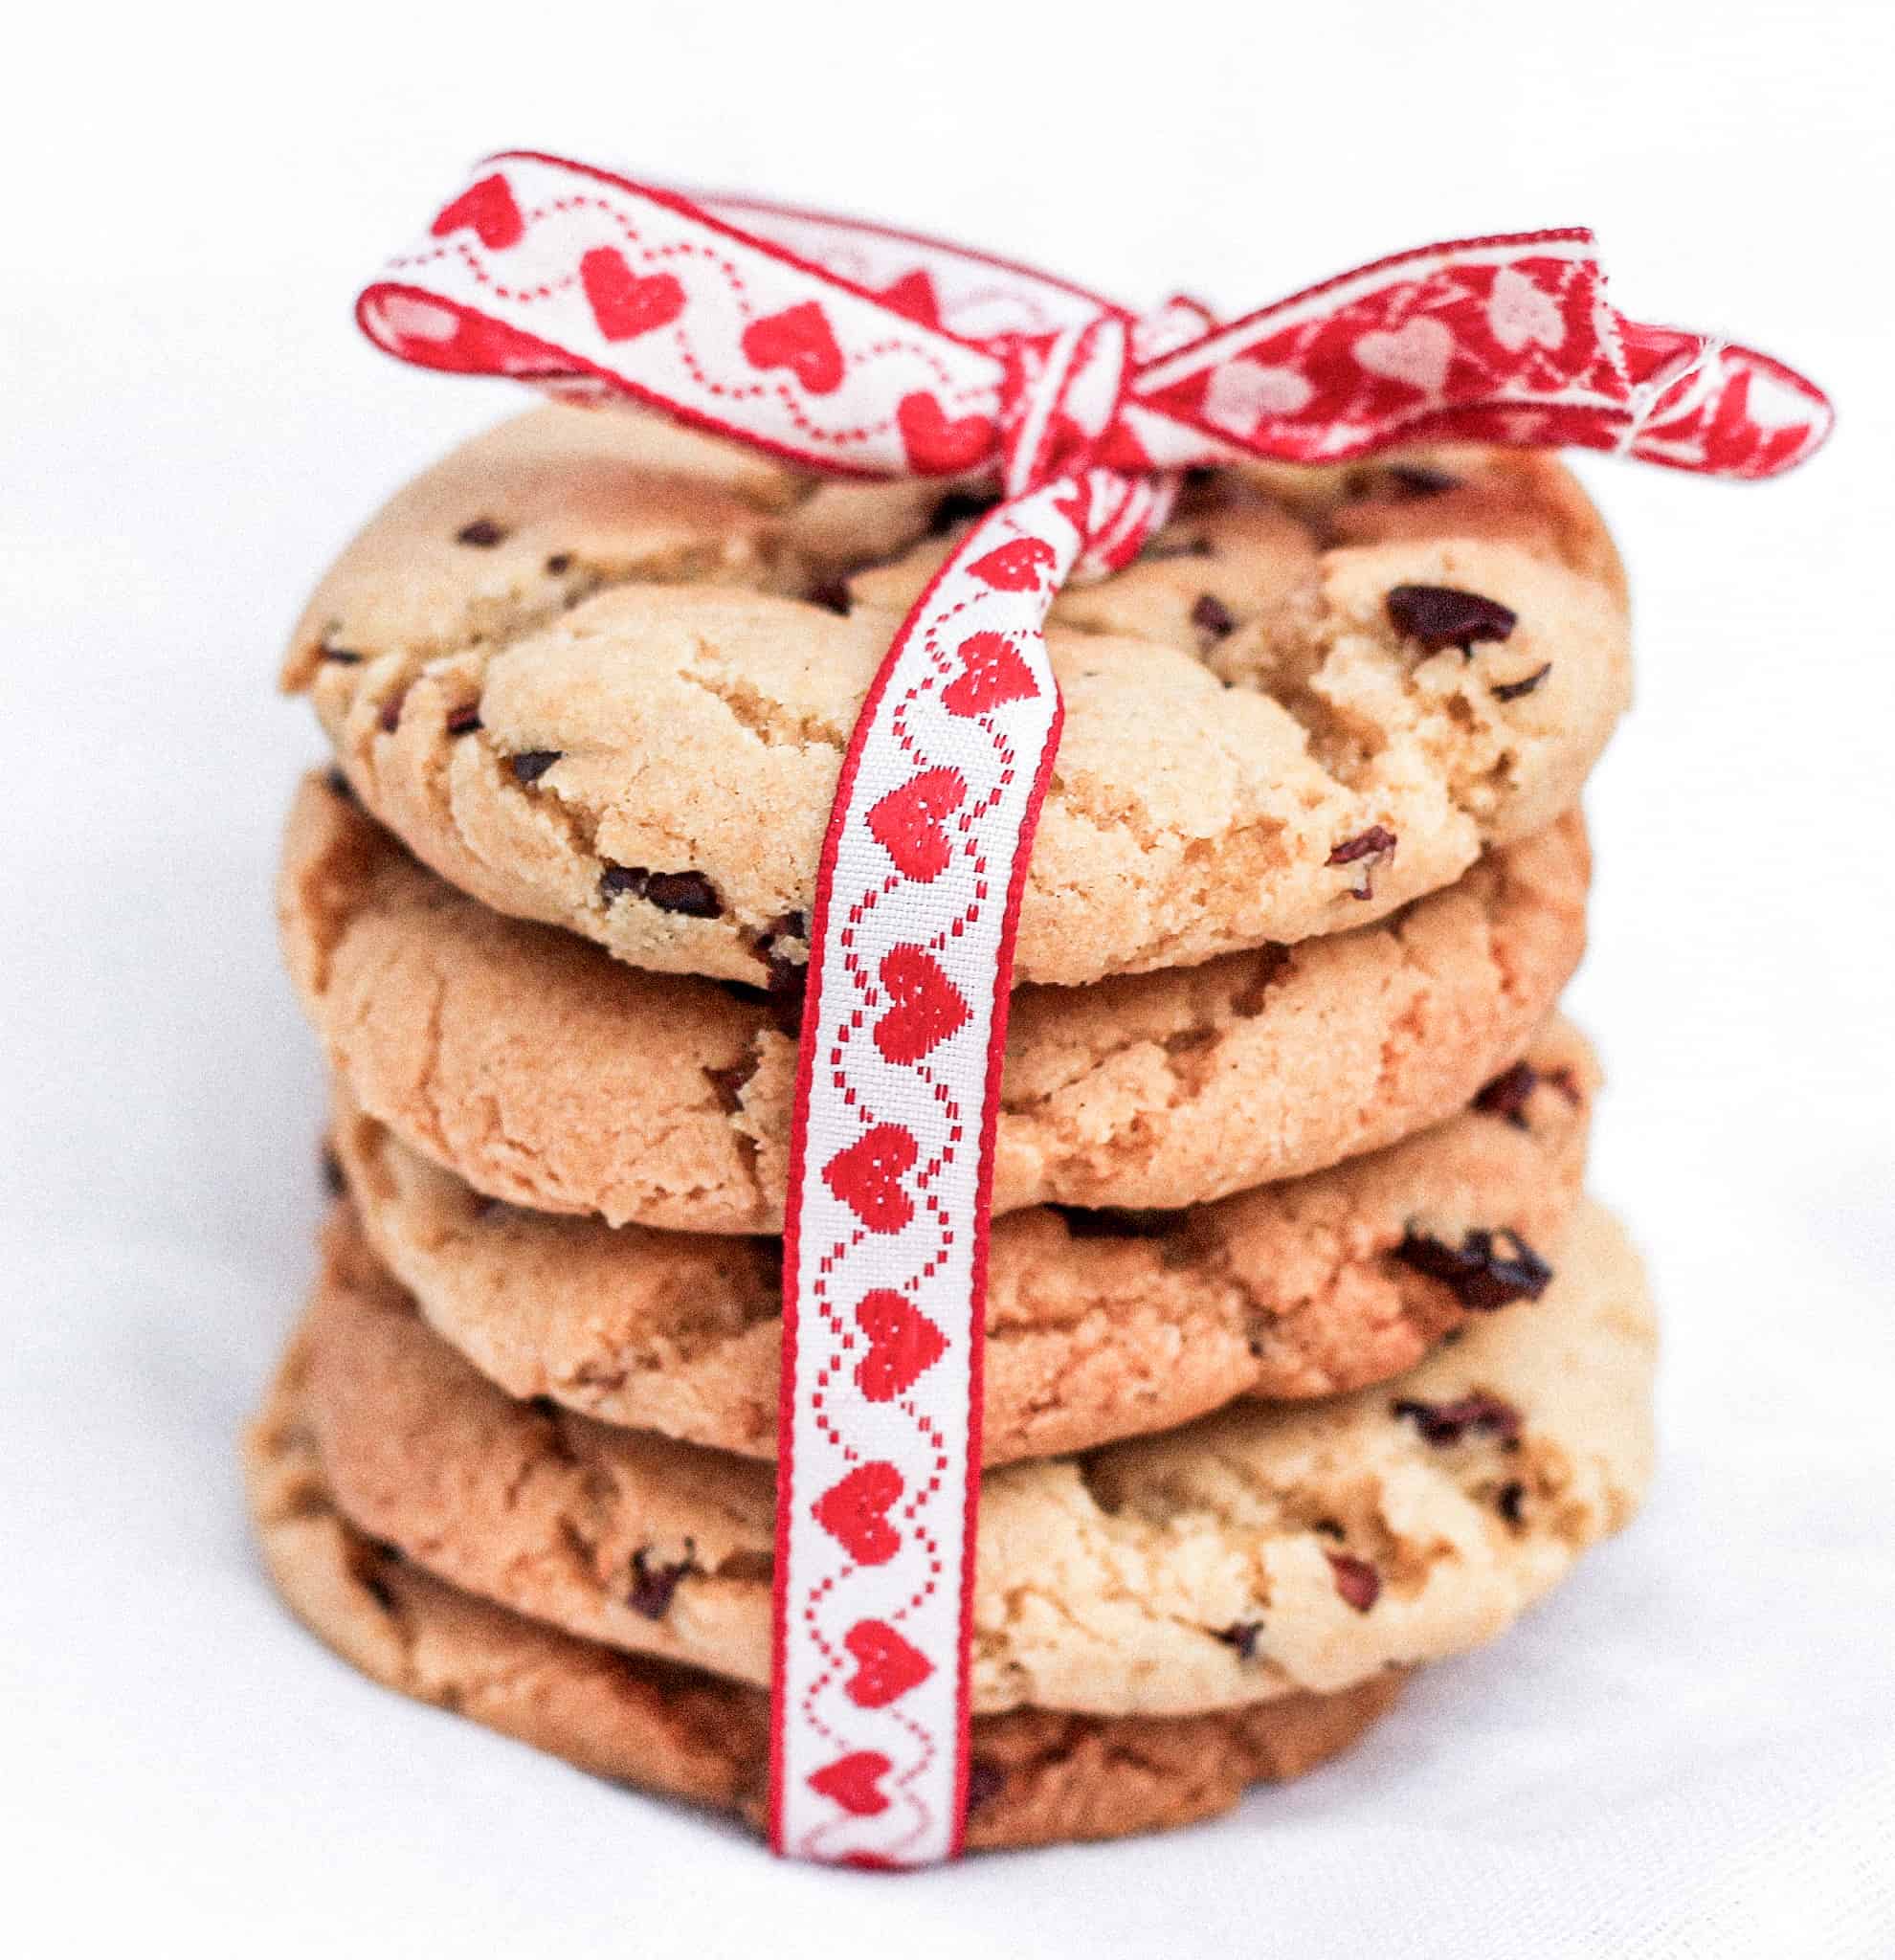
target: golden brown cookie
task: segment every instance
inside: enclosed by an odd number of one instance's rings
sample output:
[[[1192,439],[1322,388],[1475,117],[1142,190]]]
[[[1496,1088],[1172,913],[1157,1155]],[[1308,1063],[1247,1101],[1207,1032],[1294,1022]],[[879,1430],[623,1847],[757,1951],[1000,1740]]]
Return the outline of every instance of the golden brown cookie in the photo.
[[[1578,1035],[1557,1022],[1470,1110],[1367,1158],[1181,1213],[1020,1211],[994,1224],[989,1271],[983,1440],[987,1463],[1055,1454],[1181,1424],[1236,1397],[1307,1398],[1344,1392],[1404,1370],[1500,1288],[1477,1260],[1444,1281],[1441,1264],[1474,1242],[1497,1245],[1519,1263],[1560,1242],[1580,1193],[1595,1064]],[[590,1416],[752,1457],[775,1454],[781,1284],[779,1241],[663,1233],[524,1211],[481,1197],[339,1097],[331,1137],[369,1244],[439,1334],[514,1398],[546,1395]]]
[[[1603,1213],[1583,1209],[1542,1296],[1477,1316],[1462,1335],[1393,1382],[1321,1403],[1233,1407],[1170,1434],[988,1472],[983,1478],[972,1619],[971,1705],[978,1714],[1029,1706],[1122,1715],[1183,1714],[1262,1702],[1296,1691],[1328,1693],[1488,1640],[1564,1577],[1583,1549],[1630,1519],[1649,1477],[1655,1326],[1638,1260]],[[761,1685],[769,1680],[774,1495],[769,1466],[581,1417],[553,1403],[515,1404],[434,1334],[369,1255],[345,1207],[328,1236],[326,1267],[301,1333],[304,1414],[338,1508],[366,1535],[390,1543],[442,1580],[574,1634]]]
[[[343,794],[311,777],[292,810],[279,897],[288,966],[335,1073],[355,1102],[407,1144],[489,1195],[532,1208],[684,1232],[763,1232],[780,1229],[796,1049],[769,1000],[699,978],[639,974],[568,934],[500,917],[422,869]],[[1579,818],[1572,814],[1539,836],[1492,852],[1449,889],[1357,931],[1080,989],[1022,988],[1014,997],[995,1149],[994,1211],[1039,1203],[1172,1209],[1323,1168],[1448,1118],[1516,1059],[1547,1018],[1583,950],[1589,862]]]
[[[946,544],[926,535],[944,501],[912,482],[841,489],[633,413],[544,408],[470,442],[396,496],[324,577],[295,632],[285,679],[310,693],[343,768],[367,806],[447,879],[494,908],[584,933],[636,967],[756,982],[803,942],[820,842],[853,721],[898,617]],[[1555,459],[1524,452],[1467,450],[1414,463],[1312,473],[1286,495],[1281,471],[1209,475],[1134,566],[1055,605],[1048,643],[1066,703],[1063,734],[1029,871],[1015,951],[1020,981],[1073,985],[1349,929],[1454,882],[1490,845],[1531,835],[1571,807],[1628,698],[1629,670],[1623,577],[1598,517]]]
[[[769,1743],[765,1693],[576,1637],[451,1588],[356,1530],[334,1506],[301,1406],[301,1361],[293,1354],[246,1440],[246,1483],[265,1561],[286,1602],[320,1637],[365,1673],[414,1698],[456,1711],[595,1773],[740,1815],[755,1828],[764,1825]],[[1015,1848],[1178,1827],[1230,1808],[1250,1783],[1284,1781],[1308,1771],[1350,1745],[1392,1704],[1405,1677],[1393,1669],[1337,1695],[1291,1694],[1241,1709],[1181,1718],[1103,1718],[1024,1709],[974,1721],[967,1838],[970,1849]]]

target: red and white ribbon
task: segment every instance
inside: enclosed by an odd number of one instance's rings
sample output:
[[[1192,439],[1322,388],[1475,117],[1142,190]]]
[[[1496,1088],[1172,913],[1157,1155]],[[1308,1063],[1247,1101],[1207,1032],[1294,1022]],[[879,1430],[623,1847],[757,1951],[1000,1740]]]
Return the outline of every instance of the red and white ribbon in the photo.
[[[490,159],[358,301],[361,326],[387,351],[435,369],[513,376],[572,400],[635,400],[802,465],[845,475],[979,476],[1005,497],[952,554],[896,635],[858,719],[829,824],[817,881],[787,1209],[773,1668],[772,1843],[796,1858],[884,1867],[933,1863],[960,1849],[968,1767],[970,1624],[980,1457],[980,1368],[993,1133],[1019,897],[1061,716],[1041,627],[1059,585],[1126,564],[1167,513],[1180,469],[1247,456],[1320,463],[1428,440],[1587,446],[1708,475],[1768,478],[1811,456],[1832,421],[1820,390],[1772,358],[1715,339],[1625,320],[1609,305],[1590,234],[1562,230],[1434,246],[1379,261],[1226,324],[1185,299],[1142,317],[1062,280],[912,234],[738,198],[691,198],[544,154],[514,152]]]

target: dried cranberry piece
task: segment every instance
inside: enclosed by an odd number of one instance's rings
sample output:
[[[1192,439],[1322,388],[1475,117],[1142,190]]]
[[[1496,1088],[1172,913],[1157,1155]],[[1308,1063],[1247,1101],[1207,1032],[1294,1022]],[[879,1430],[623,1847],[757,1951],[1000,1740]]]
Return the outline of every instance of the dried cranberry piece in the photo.
[[[1005,1770],[990,1762],[970,1758],[968,1771],[965,1805],[966,1814],[970,1815],[997,1797],[1006,1784],[1007,1776]]]
[[[1249,1660],[1255,1658],[1264,1630],[1264,1622],[1260,1619],[1247,1619],[1237,1621],[1216,1633],[1215,1637],[1234,1649],[1241,1660]]]
[[[479,702],[469,702],[450,712],[445,721],[446,732],[451,736],[459,736],[479,730],[483,726]]]
[[[1392,1402],[1392,1412],[1396,1417],[1413,1420],[1424,1440],[1432,1445],[1448,1446],[1472,1434],[1496,1436],[1505,1445],[1517,1442],[1523,1421],[1518,1411],[1495,1395],[1475,1392],[1451,1401],[1434,1402],[1405,1398]]]
[[[634,1555],[631,1565],[631,1583],[627,1594],[627,1603],[635,1612],[654,1620],[662,1619],[666,1615],[681,1578],[695,1568],[693,1548],[687,1539],[685,1558],[674,1563],[653,1558],[651,1548],[640,1548]]]
[[[1213,593],[1205,592],[1198,597],[1192,609],[1190,617],[1193,624],[1212,644],[1224,639],[1237,630],[1237,621],[1227,606]]]
[[[791,958],[786,947],[791,943],[807,944],[810,926],[806,914],[796,910],[771,921],[757,948],[768,972],[764,990],[766,1000],[780,1029],[792,1036],[799,1034],[805,1006],[808,970],[807,957],[801,961]]]
[[[1530,694],[1544,681],[1551,670],[1551,662],[1548,661],[1532,673],[1513,682],[1492,684],[1489,691],[1498,701],[1510,702]]]
[[[394,733],[398,726],[408,689],[403,686],[390,695],[383,704],[377,719],[380,729],[384,732]]]
[[[562,757],[563,751],[551,750],[522,751],[509,757],[509,764],[516,780],[523,786],[529,787],[537,783]]]
[[[1383,825],[1376,824],[1334,847],[1326,861],[1331,866],[1362,865],[1358,880],[1351,888],[1351,895],[1359,901],[1368,901],[1373,897],[1373,872],[1382,861],[1394,854],[1398,843],[1397,835]]]
[[[483,548],[497,546],[508,533],[493,520],[484,517],[470,522],[456,534],[457,542],[463,546]]]
[[[742,1090],[755,1073],[756,1064],[754,1058],[725,1067],[706,1068],[705,1073],[712,1084],[720,1104],[726,1114],[734,1115],[740,1112],[742,1105]]]
[[[1478,1228],[1468,1231],[1459,1248],[1410,1229],[1393,1256],[1418,1272],[1447,1286],[1463,1307],[1475,1311],[1494,1311],[1523,1298],[1538,1300],[1552,1278],[1552,1270],[1518,1234],[1508,1230],[1496,1233]]]
[[[1542,1078],[1530,1062],[1521,1060],[1489,1081],[1474,1098],[1473,1107],[1481,1112],[1498,1117],[1522,1130],[1529,1128],[1524,1110]]]
[[[1360,1613],[1367,1613],[1377,1602],[1381,1589],[1381,1580],[1377,1569],[1370,1562],[1347,1553],[1326,1552],[1332,1570],[1335,1589],[1344,1601]]]
[[[1419,641],[1429,655],[1458,646],[1470,657],[1474,643],[1506,641],[1517,624],[1517,613],[1485,596],[1452,588],[1406,584],[1389,590],[1385,602],[1390,618],[1401,633]]]

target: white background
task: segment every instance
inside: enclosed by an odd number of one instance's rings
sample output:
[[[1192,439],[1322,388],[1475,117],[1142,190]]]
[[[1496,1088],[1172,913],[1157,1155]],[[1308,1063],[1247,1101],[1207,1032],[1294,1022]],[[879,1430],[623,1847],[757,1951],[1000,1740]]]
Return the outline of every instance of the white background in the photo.
[[[358,6],[37,10],[8,33],[0,365],[0,1891],[10,1950],[215,1954],[901,1954],[1884,1955],[1895,1952],[1895,1622],[1890,941],[1895,592],[1890,11],[1877,0],[1608,4],[1096,6]],[[1625,465],[1588,466],[1636,578],[1641,698],[1590,794],[1600,863],[1593,955],[1573,998],[1612,1067],[1594,1178],[1648,1248],[1668,1323],[1662,1478],[1645,1519],[1501,1647],[1437,1669],[1348,1763],[1203,1830],[1136,1845],[994,1860],[903,1882],[780,1869],[732,1830],[605,1786],[362,1683],[287,1621],[260,1582],[238,1502],[232,1448],[309,1270],[319,1074],[276,964],[267,897],[279,808],[314,741],[304,709],[273,698],[273,664],[302,589],[371,504],[443,444],[509,406],[502,388],[402,371],[352,336],[351,293],[482,149],[522,142],[949,231],[1143,301],[1180,282],[1237,308],[1393,247],[1476,230],[1591,222],[1629,311],[1737,332],[1807,367],[1839,396],[1843,430],[1822,458],[1779,485],[1732,489]]]

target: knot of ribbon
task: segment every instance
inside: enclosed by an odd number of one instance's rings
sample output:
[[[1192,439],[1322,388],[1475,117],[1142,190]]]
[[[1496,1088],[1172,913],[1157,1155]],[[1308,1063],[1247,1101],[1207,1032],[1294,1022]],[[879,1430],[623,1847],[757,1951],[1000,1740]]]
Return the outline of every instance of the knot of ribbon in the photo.
[[[488,160],[358,300],[359,323],[388,352],[437,370],[512,376],[569,400],[637,403],[809,469],[849,476],[970,478],[1004,499],[957,541],[882,657],[845,756],[816,877],[786,1211],[772,1678],[771,1838],[785,1854],[854,1865],[921,1865],[959,1852],[967,1805],[987,1217],[1015,921],[1062,710],[1041,627],[1062,584],[1125,566],[1165,518],[1183,470],[1250,458],[1329,464],[1423,441],[1590,447],[1701,474],[1770,478],[1812,455],[1832,421],[1821,391],[1770,356],[1710,337],[1632,322],[1611,307],[1589,233],[1556,230],[1429,246],[1378,261],[1226,323],[1183,298],[1142,317],[1066,281],[925,237],[735,197],[690,198],[545,154],[513,151]]]

